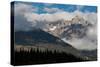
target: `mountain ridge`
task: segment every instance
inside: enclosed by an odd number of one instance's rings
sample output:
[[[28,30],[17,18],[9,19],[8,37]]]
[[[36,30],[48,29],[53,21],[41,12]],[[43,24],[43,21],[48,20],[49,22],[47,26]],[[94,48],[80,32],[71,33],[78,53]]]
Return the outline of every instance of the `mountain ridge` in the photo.
[[[29,31],[25,32],[26,31],[21,32],[23,31],[17,32],[15,32],[15,46],[18,45],[22,45],[26,48],[28,46],[33,47],[31,46],[38,47],[43,48],[41,47],[47,48],[52,50],[56,50],[55,49],[64,51],[68,53],[75,54],[73,55],[79,56],[80,55],[77,49],[76,49],[70,45],[64,42],[60,39],[59,38],[52,35],[46,32],[39,29],[37,32],[37,30],[33,30],[33,32]],[[31,41],[26,39],[30,38],[33,42],[29,42]],[[39,41],[38,39],[39,37]]]

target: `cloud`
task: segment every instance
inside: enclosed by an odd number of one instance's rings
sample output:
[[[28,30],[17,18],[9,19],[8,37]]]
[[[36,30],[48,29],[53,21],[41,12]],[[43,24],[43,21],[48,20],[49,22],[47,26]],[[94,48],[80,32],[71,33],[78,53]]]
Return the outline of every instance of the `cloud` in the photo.
[[[44,10],[45,11],[48,13],[54,13],[58,12],[62,12],[64,11],[58,8],[49,8],[45,7]]]
[[[28,13],[24,15],[27,19],[28,21],[33,22],[36,20],[39,21],[44,22],[42,21],[46,21],[46,23],[50,22],[48,23],[53,22],[55,22],[59,20],[71,20],[75,15],[72,14],[67,12],[59,12],[61,13],[57,12],[57,13],[49,14],[50,13],[40,14],[32,13]]]
[[[17,31],[21,31],[19,30],[25,31],[30,30],[32,26],[30,22],[27,21],[25,17],[21,16],[15,16],[14,21],[14,30]]]
[[[41,22],[45,21],[50,22],[54,22],[59,20],[63,20],[61,19],[65,20],[69,20],[76,16],[77,15],[81,16],[79,17],[84,17],[84,19],[88,19],[89,21],[94,23],[94,21],[96,21],[95,17],[97,16],[91,16],[93,15],[97,15],[94,13],[84,13],[77,10],[73,12],[67,12],[62,10],[58,8],[49,8],[45,7],[44,10],[48,12],[46,13],[39,14],[35,12],[39,10],[38,9],[37,7],[33,7],[32,5],[22,4],[24,3],[17,3],[19,4],[15,4],[15,17],[16,15],[24,17],[27,21],[27,22],[36,23],[36,21],[41,21]],[[52,12],[54,13],[51,13]]]
[[[97,25],[96,24],[94,25],[91,27],[90,26],[86,32],[88,39],[91,39],[96,40],[97,38]]]
[[[33,22],[28,21],[27,17],[24,16],[27,14],[29,14],[33,12],[36,12],[38,9],[30,5],[22,3],[18,3],[16,4],[15,2],[14,7],[14,27],[15,31],[21,30],[25,30],[24,31],[32,29],[33,23]],[[34,20],[34,22],[35,22],[35,21]]]
[[[80,11],[85,7],[82,5],[77,5],[76,8],[76,10]]]
[[[44,3],[45,7],[50,7],[54,5],[54,3]]]
[[[15,15],[22,15],[26,13],[36,12],[37,10],[38,9],[34,7],[31,5],[22,3],[18,3],[14,5],[15,8],[14,9]]]
[[[97,49],[97,44],[96,43],[91,41],[92,40],[87,39],[87,37],[85,37],[81,39],[75,38],[74,38],[70,40],[62,39],[63,40],[68,43],[69,43],[74,47],[77,49],[82,50],[93,50]]]

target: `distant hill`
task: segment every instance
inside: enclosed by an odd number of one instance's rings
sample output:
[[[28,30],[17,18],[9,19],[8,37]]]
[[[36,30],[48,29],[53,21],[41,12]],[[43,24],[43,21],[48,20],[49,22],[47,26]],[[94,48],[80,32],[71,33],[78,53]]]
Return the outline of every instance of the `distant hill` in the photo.
[[[33,29],[35,30],[27,31],[19,31],[15,32],[15,45],[16,43],[15,47],[17,45],[18,46],[22,46],[26,48],[29,48],[29,46],[32,47],[36,47],[41,49],[42,47],[43,49],[48,48],[50,50],[55,50],[62,51],[73,54],[73,55],[80,56],[80,55],[77,49],[73,48],[72,46],[67,43],[63,42],[60,38],[54,36],[40,29]]]

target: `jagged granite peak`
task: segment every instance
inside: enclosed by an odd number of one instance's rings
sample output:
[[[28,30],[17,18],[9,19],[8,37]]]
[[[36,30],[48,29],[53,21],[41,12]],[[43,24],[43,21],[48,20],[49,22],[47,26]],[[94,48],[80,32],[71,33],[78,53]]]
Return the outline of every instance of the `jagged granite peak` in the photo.
[[[51,22],[46,24],[47,27],[44,29],[43,30],[50,33],[51,34],[58,37],[62,38],[63,35],[64,37],[67,36],[63,34],[67,34],[68,36],[72,36],[77,37],[75,36],[79,37],[83,37],[85,34],[84,30],[85,31],[87,31],[87,28],[93,25],[91,24],[90,23],[90,22],[82,17],[81,17],[77,15],[75,17],[70,20],[60,20],[55,22]],[[81,34],[80,35],[80,36],[77,35]],[[69,35],[69,33],[70,33],[70,34]]]

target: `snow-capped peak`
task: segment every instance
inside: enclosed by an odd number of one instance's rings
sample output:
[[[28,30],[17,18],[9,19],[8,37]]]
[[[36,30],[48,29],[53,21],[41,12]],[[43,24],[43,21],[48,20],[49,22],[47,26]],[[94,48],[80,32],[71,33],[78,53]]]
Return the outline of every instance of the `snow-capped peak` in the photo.
[[[56,29],[56,26],[54,26],[48,29],[51,31],[52,31]]]

